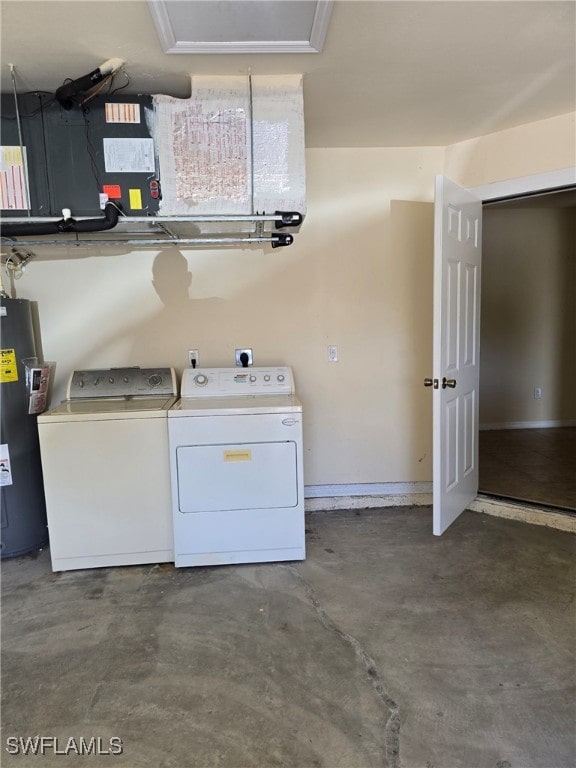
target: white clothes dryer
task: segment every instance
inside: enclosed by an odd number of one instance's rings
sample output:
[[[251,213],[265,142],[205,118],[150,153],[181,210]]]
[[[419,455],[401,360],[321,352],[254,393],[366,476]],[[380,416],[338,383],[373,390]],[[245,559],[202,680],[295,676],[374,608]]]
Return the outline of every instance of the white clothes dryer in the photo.
[[[117,368],[117,369],[75,371],[70,378],[67,400],[38,417],[38,424],[45,492],[52,567],[53,571],[174,561],[168,447],[167,413],[176,400],[177,387],[174,369]]]
[[[292,371],[287,367],[187,369],[182,376],[181,399],[168,411],[168,422],[175,560],[176,567],[296,560],[305,559],[302,405],[295,395]]]

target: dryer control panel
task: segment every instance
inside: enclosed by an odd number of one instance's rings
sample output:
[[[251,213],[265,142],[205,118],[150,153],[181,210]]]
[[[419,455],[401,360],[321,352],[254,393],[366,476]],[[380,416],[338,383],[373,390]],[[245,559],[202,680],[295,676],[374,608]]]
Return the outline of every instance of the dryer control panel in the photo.
[[[136,366],[102,369],[77,370],[72,373],[68,382],[67,399],[117,397],[147,396],[160,395],[177,395],[177,383],[175,370],[171,368],[141,368]]]
[[[194,368],[185,369],[182,376],[181,397],[211,397],[271,395],[294,395],[294,381],[291,368],[284,366],[278,367],[220,368]]]

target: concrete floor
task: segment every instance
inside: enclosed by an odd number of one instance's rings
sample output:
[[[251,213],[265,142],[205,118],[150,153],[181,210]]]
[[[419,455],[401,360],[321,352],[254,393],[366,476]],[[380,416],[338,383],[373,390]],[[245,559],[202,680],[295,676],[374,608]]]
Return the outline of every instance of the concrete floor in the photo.
[[[124,754],[70,758],[69,765],[181,768],[307,767],[500,768],[569,768],[575,765],[575,536],[561,532],[466,511],[441,539],[432,536],[430,508],[396,508],[355,512],[314,513],[308,517],[308,557],[304,563],[176,570],[170,565],[133,567],[52,574],[48,553],[2,562],[3,766],[63,766],[66,759],[48,749],[43,758],[7,754],[7,737],[56,736],[58,750],[98,736],[106,749],[112,736],[122,739]]]

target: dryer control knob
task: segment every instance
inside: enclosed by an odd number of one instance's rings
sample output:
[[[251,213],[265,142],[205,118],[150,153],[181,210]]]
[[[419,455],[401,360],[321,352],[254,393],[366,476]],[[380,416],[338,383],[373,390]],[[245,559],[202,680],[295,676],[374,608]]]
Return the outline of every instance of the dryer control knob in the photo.
[[[206,375],[202,374],[197,374],[194,378],[194,382],[199,386],[204,386],[208,383],[208,379]]]
[[[148,382],[149,386],[153,388],[159,386],[162,382],[162,377],[158,375],[153,375],[148,378]]]
[[[258,379],[257,378],[255,375],[251,375],[250,378],[250,382],[254,382]]]
[[[283,374],[279,374],[277,377],[277,379],[279,382],[283,382],[285,380],[285,376]]]
[[[269,380],[270,382],[270,377],[267,373],[265,376],[264,374],[264,381],[268,382]]]

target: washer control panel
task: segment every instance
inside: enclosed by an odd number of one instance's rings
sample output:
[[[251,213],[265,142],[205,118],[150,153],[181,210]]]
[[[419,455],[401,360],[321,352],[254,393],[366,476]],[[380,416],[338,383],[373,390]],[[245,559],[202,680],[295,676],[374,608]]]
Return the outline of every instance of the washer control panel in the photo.
[[[182,378],[181,397],[219,397],[249,395],[289,395],[294,394],[294,382],[291,367],[274,367],[224,368],[185,369]]]
[[[177,384],[175,370],[171,368],[155,368],[121,367],[119,368],[78,370],[73,372],[69,379],[67,394],[67,399],[118,397],[169,395],[177,395]]]

